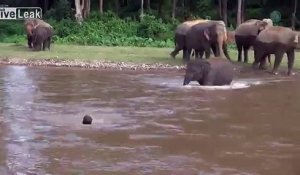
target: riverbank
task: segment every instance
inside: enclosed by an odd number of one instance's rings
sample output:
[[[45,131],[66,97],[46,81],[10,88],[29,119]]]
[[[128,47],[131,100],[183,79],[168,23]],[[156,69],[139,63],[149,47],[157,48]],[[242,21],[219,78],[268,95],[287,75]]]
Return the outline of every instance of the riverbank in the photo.
[[[0,64],[11,65],[43,66],[70,67],[93,68],[116,69],[122,70],[126,69],[135,70],[167,69],[179,70],[185,68],[181,58],[181,54],[180,53],[174,61],[169,55],[173,48],[157,48],[139,47],[141,48],[133,47],[111,47],[89,46],[67,45],[59,45],[53,44],[50,51],[33,52],[25,45],[18,45],[14,44],[0,43]]]
[[[177,55],[176,59],[172,59],[169,55],[173,48],[162,48],[140,47],[113,47],[91,46],[67,45],[52,44],[51,51],[44,51],[36,52],[32,51],[25,45],[17,45],[13,43],[0,43],[0,64],[5,65],[15,65],[38,66],[72,67],[99,69],[97,68],[106,69],[131,70],[181,70],[185,68],[185,66],[182,60],[182,56],[181,52]],[[300,69],[300,53],[296,53],[295,69]],[[236,61],[237,54],[236,50],[230,49],[229,53],[233,61]],[[284,57],[280,67],[285,68],[287,67],[286,60]],[[251,59],[254,56],[251,50],[248,55]],[[252,60],[250,59],[248,66],[251,66]],[[274,57],[272,55],[272,62],[274,61]],[[243,63],[238,65],[244,65]]]

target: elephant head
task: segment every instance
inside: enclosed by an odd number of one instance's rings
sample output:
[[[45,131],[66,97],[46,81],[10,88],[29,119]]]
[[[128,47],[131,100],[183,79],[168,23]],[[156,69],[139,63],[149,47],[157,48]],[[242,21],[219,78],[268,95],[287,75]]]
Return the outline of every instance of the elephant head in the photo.
[[[265,30],[268,26],[269,25],[267,21],[259,21],[261,20],[257,21],[256,20],[255,24],[258,28],[258,33],[262,31],[263,30]]]
[[[273,22],[272,19],[266,18],[261,21],[263,21],[267,23],[267,26],[265,27],[269,27],[273,26]]]
[[[196,81],[201,82],[208,74],[211,68],[210,69],[210,65],[207,61],[203,60],[193,60],[189,62],[186,67],[186,73],[184,78],[183,85],[187,85],[192,81]]]
[[[29,19],[24,22],[26,23],[24,23],[27,34],[32,35],[32,30],[36,28],[37,26],[41,26],[45,27],[50,28],[52,29],[53,27],[49,24],[40,19]]]

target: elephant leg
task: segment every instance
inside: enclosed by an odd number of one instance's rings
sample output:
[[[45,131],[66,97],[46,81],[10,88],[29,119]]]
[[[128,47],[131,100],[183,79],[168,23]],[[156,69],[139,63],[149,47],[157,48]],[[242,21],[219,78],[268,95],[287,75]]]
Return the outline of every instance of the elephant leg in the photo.
[[[227,44],[225,43],[224,42],[223,47],[224,53],[227,59],[230,60],[231,60],[231,59],[228,52]]]
[[[189,61],[190,57],[190,56],[192,49],[189,51],[188,49],[184,48],[183,51],[183,58],[184,60],[188,59]]]
[[[242,60],[242,54],[243,46],[241,44],[237,44],[238,54],[238,62],[241,62]]]
[[[270,54],[267,56],[268,58],[269,65],[271,65],[271,54]]]
[[[294,73],[292,71],[294,63],[295,56],[295,52],[293,48],[292,50],[291,50],[287,52],[288,64],[288,70],[287,74],[289,75],[293,75]]]
[[[285,52],[279,51],[276,53],[275,54],[275,60],[272,72],[272,73],[276,75],[279,73],[277,71],[280,64],[282,60],[284,53]]]
[[[32,48],[33,46],[33,40],[32,35],[31,37],[28,33],[27,36],[27,43],[29,48]]]
[[[248,51],[250,47],[250,45],[243,45],[244,57],[244,63],[248,63]]]
[[[217,57],[219,54],[217,48],[218,47],[214,44],[212,44],[211,47],[212,50],[214,55]]]
[[[254,61],[252,65],[252,68],[255,69],[260,62],[263,56],[263,52],[262,54],[261,51],[254,49]]]
[[[206,59],[210,58],[210,52],[211,54],[210,48],[206,48],[205,51],[205,55]]]
[[[195,50],[195,56],[196,54],[195,58],[198,59],[202,59],[204,52],[204,51],[200,49],[196,49],[198,50]]]
[[[190,59],[190,54],[191,56],[192,49],[185,49],[184,52],[184,60],[183,58],[184,62],[188,62]]]
[[[43,43],[42,51],[43,50],[44,52],[47,46],[48,48],[48,40],[46,39]]]
[[[175,49],[170,53],[170,55],[174,60],[177,54],[178,54],[181,49],[176,45]]]
[[[204,55],[204,50],[202,49],[200,49],[198,53],[200,59],[201,58],[202,59]]]
[[[263,55],[261,58],[260,62],[259,69],[264,70],[268,69],[266,67],[266,59],[268,55]]]

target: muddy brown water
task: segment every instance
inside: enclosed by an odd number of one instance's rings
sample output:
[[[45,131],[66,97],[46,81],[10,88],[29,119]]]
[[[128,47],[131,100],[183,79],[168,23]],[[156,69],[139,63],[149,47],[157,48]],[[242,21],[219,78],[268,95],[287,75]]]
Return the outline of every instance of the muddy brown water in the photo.
[[[144,174],[167,175],[230,175],[234,174],[251,175],[257,174],[276,175],[300,175],[300,76],[296,75],[290,78],[283,76],[275,76],[264,73],[241,73],[234,81],[232,85],[219,88],[213,87],[201,88],[195,83],[182,88],[183,72],[167,71],[149,71],[145,72],[129,71],[86,70],[78,69],[44,68],[17,66],[0,66],[0,146],[0,174],[37,175],[84,175],[133,175]],[[86,114],[90,114],[94,119],[92,125],[81,125],[81,119]]]

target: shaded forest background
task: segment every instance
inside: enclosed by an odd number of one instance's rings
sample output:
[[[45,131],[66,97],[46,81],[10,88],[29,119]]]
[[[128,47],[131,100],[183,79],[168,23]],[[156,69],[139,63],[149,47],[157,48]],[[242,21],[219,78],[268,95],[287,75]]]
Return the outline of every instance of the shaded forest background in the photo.
[[[296,19],[293,25],[293,13],[299,9],[299,4],[295,7],[295,0],[190,0],[25,0],[0,0],[0,4],[4,5],[20,7],[41,7],[43,10],[43,19],[52,25],[55,29],[55,34],[54,41],[58,43],[89,45],[124,46],[142,46],[165,47],[174,47],[173,33],[177,25],[181,22],[192,19],[201,18],[213,19],[216,20],[221,19],[226,22],[229,30],[233,30],[239,22],[249,19],[254,19],[271,18],[276,25],[299,28],[300,26]],[[25,40],[25,33],[22,21],[0,21],[0,42],[8,42],[23,43]],[[300,15],[296,13],[296,18],[300,18]]]

